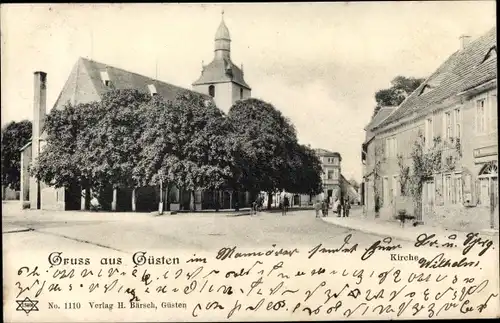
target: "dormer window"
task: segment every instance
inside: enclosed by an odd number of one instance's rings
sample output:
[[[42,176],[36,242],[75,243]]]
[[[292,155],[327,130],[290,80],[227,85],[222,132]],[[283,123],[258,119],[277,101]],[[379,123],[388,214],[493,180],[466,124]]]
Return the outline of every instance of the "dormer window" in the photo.
[[[101,71],[100,74],[102,81],[105,87],[106,85],[106,87],[110,86],[110,79],[107,71]]]
[[[208,89],[209,94],[211,97],[215,97],[215,87],[214,85],[210,85]]]
[[[427,93],[431,91],[432,91],[433,88],[430,85],[426,84],[422,89],[420,93],[420,95]]]
[[[152,96],[157,95],[157,91],[155,85],[153,84],[149,84],[148,87],[149,91],[151,95]]]
[[[497,54],[496,46],[493,46],[488,52],[485,56],[485,57],[482,63],[489,60],[493,58],[496,58]]]

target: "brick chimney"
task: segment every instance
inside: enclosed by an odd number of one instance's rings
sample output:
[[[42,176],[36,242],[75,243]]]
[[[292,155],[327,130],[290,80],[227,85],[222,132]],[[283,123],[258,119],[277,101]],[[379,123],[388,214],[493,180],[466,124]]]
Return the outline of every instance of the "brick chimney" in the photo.
[[[40,151],[40,139],[43,129],[46,112],[46,84],[47,74],[44,72],[38,71],[34,73],[34,92],[33,115],[33,121],[32,128],[33,132],[32,137],[32,161],[34,161],[38,158]],[[30,199],[31,209],[41,209],[41,204],[40,183],[35,178],[31,177],[30,180]]]
[[[44,72],[38,71],[34,73],[34,90],[33,123],[33,139],[39,139],[43,128],[45,119],[46,111],[46,84],[47,74]]]
[[[466,47],[468,46],[471,41],[471,36],[465,35],[461,35],[459,39],[460,39],[460,50],[462,50]]]

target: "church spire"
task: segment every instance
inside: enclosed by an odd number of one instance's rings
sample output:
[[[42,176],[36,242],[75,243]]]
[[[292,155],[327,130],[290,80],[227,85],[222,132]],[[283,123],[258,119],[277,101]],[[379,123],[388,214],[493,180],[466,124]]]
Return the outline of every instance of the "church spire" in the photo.
[[[215,35],[215,59],[230,59],[230,44],[231,40],[229,31],[224,21],[224,10],[222,10],[221,15],[221,22],[219,26]]]

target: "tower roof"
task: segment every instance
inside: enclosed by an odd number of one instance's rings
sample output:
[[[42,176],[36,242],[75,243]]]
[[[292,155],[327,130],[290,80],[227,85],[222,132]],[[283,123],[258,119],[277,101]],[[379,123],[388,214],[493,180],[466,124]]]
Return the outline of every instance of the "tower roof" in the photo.
[[[219,26],[215,35],[215,40],[223,39],[226,40],[230,40],[230,34],[228,29],[224,21],[225,20],[222,20]]]

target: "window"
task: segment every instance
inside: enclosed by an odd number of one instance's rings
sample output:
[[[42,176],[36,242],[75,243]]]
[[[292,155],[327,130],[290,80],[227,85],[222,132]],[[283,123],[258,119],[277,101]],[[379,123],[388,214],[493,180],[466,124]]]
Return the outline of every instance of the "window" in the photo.
[[[243,99],[244,91],[241,87],[240,90],[240,99]]]
[[[101,71],[100,74],[101,78],[103,83],[106,87],[110,85],[110,79],[107,71]]]
[[[433,146],[433,140],[434,136],[433,131],[433,120],[432,118],[428,118],[426,121],[425,126],[425,143],[426,147],[430,147],[429,148]]]
[[[491,132],[496,132],[497,130],[498,115],[497,114],[497,94],[496,92],[491,95],[491,105],[490,110],[491,114],[490,118],[491,124]]]
[[[388,205],[389,201],[389,190],[388,179],[389,178],[385,177],[383,179],[383,188],[382,186],[383,194],[383,201],[384,205]]]
[[[476,100],[476,131],[478,134],[482,134],[486,132],[486,98],[484,98]]]
[[[454,185],[453,183],[454,189],[453,200],[453,204],[462,204],[462,178],[460,173],[456,173],[454,177]]]
[[[444,121],[445,123],[445,129],[444,133],[446,137],[444,138],[449,139],[453,137],[452,125],[451,112],[446,112]]]
[[[497,56],[497,53],[496,46],[493,46],[488,52],[485,56],[485,57],[482,63],[484,63],[484,62],[489,60]]]
[[[449,204],[451,202],[452,188],[451,176],[452,175],[449,174],[445,175],[444,186],[444,198],[445,204]]]
[[[395,197],[399,195],[400,191],[399,179],[398,175],[393,175],[393,181],[392,185],[393,197]]]
[[[397,156],[397,142],[395,136],[386,139],[386,149],[385,153],[387,158],[393,158]]]
[[[333,172],[333,179],[338,179],[339,177],[339,171],[338,169],[334,169]]]
[[[153,96],[157,94],[157,92],[156,88],[154,84],[149,84],[148,87],[150,94]]]
[[[211,97],[215,97],[215,87],[214,85],[210,85],[208,91],[209,89],[209,94]]]
[[[479,173],[478,180],[479,178],[478,199],[478,203],[483,206],[490,206],[491,198],[498,202],[498,167],[496,163],[492,163],[490,162],[484,166]]]
[[[460,109],[455,109],[454,112],[454,120],[455,124],[454,131],[454,135],[455,137],[460,139],[461,137],[461,116]]]
[[[339,165],[339,159],[337,158],[333,158],[333,164],[337,166]]]
[[[329,170],[328,173],[328,177],[327,177],[329,180],[334,178],[334,172],[333,170]]]

